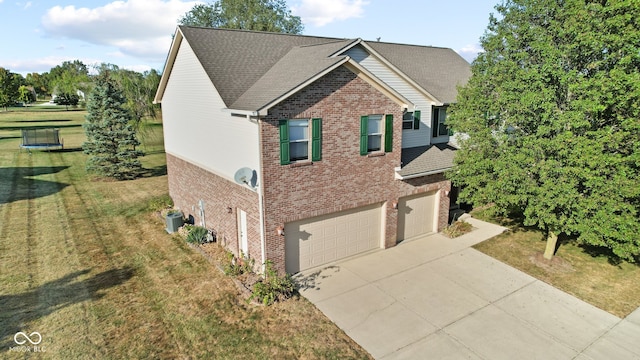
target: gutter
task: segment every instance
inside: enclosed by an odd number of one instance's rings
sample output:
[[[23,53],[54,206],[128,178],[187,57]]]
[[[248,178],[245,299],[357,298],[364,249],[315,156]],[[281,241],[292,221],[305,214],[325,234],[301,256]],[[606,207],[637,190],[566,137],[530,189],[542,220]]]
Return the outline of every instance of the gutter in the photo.
[[[445,168],[434,170],[419,173],[407,175],[404,176],[399,174],[400,168],[396,168],[395,177],[395,179],[400,180],[406,180],[420,177],[425,176],[443,173],[448,170],[453,169],[453,167],[448,167],[446,168]]]
[[[248,117],[255,117],[268,115],[265,113],[263,113],[259,111],[241,110],[232,109],[226,108],[222,108],[222,112],[247,116]]]

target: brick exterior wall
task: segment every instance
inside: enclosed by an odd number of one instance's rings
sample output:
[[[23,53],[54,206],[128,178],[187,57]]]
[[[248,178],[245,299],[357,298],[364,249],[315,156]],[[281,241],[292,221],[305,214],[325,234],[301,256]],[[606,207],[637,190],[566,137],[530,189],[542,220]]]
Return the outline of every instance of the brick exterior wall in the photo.
[[[245,186],[238,185],[234,181],[226,179],[184,160],[167,153],[167,166],[169,189],[169,193],[176,207],[183,211],[186,217],[193,216],[195,225],[200,225],[201,221],[199,214],[199,199],[205,200],[204,214],[207,229],[216,231],[218,242],[224,245],[235,254],[238,255],[239,247],[238,224],[238,209],[244,210],[247,214],[247,227],[249,255],[256,260],[256,266],[261,264],[261,249],[258,194]]]
[[[450,184],[441,174],[403,181],[395,180],[395,168],[400,166],[401,158],[402,108],[348,69],[340,67],[271,109],[268,116],[260,121],[260,129],[263,172],[265,220],[266,257],[274,262],[278,270],[284,271],[285,253],[285,237],[276,234],[276,228],[288,222],[373,204],[384,205],[385,247],[395,246],[397,236],[397,210],[392,208],[392,203],[404,196],[438,190],[450,190]],[[280,165],[278,119],[322,118],[322,161],[300,164]],[[359,152],[360,115],[393,114],[393,151],[379,156],[361,156]],[[449,198],[441,191],[438,232],[448,223]]]

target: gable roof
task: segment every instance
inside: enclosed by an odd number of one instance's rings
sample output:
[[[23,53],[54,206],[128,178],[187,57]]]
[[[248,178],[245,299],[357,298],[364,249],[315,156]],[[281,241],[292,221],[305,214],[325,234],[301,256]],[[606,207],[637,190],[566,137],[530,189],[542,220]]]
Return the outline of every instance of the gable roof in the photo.
[[[369,46],[420,86],[444,104],[455,103],[457,94],[457,85],[465,85],[471,74],[470,64],[451,49],[434,47],[376,42],[366,42]]]
[[[186,41],[192,49],[200,63],[229,109],[248,111],[256,111],[268,108],[290,94],[343,64],[350,65],[371,82],[401,103],[408,105],[408,101],[399,94],[342,53],[353,44],[362,43],[362,39],[343,39],[251,31],[179,26],[170,50],[155,101],[160,103],[181,42]],[[400,63],[394,65],[420,86],[432,86],[441,94],[453,94],[451,103],[455,98],[455,84],[451,82],[453,74],[462,64],[449,72],[446,68],[448,63],[452,62],[454,57],[466,64],[466,71],[457,77],[467,79],[470,65],[450,49],[439,49],[435,52],[443,54],[423,62],[414,60],[425,57],[431,48],[396,44],[376,43],[376,47],[371,46],[383,56],[389,56]],[[403,59],[403,55],[412,57],[413,62]],[[441,66],[432,66],[431,62],[437,61]],[[441,101],[450,97],[444,96]],[[421,77],[413,80],[413,76]],[[439,70],[434,72],[430,68]]]

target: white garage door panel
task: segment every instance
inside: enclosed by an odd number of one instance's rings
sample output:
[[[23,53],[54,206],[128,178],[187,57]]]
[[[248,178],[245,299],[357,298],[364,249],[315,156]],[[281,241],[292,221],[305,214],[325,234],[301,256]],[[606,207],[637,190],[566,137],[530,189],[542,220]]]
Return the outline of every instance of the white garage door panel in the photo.
[[[369,250],[380,247],[381,235],[382,207],[378,205],[370,206],[289,223],[285,225],[286,257],[286,271],[292,273],[331,262]]]
[[[426,193],[402,198],[398,202],[398,241],[408,239],[420,235],[434,232],[436,218],[436,206],[437,192]]]

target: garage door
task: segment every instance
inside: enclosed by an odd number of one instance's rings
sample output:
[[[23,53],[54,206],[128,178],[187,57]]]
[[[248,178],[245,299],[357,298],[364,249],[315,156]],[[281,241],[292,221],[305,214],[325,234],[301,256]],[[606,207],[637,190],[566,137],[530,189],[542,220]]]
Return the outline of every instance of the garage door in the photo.
[[[437,211],[436,207],[437,203],[437,192],[431,192],[429,193],[400,198],[398,202],[398,230],[397,239],[400,241],[424,234],[434,232],[437,226]]]
[[[381,247],[381,225],[382,209],[381,205],[375,205],[298,221],[285,224],[286,258],[286,272],[293,273],[341,259],[373,249]]]

